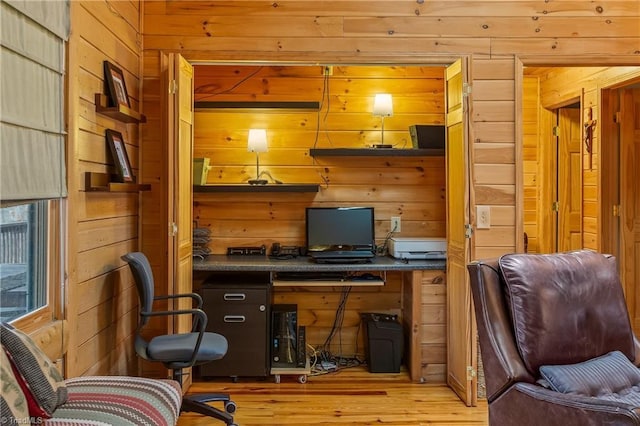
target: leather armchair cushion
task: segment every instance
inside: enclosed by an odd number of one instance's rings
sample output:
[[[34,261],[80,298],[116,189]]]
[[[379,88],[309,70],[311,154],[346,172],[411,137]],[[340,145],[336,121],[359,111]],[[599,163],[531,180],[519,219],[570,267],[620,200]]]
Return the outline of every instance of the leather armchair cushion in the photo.
[[[505,282],[505,297],[510,310],[517,346],[524,364],[531,374],[537,375],[541,365],[562,365],[582,362],[619,349],[630,361],[635,359],[634,341],[626,306],[614,259],[588,250],[549,255],[515,254],[505,255],[500,258],[499,263]]]
[[[541,377],[549,383],[551,389],[566,394],[573,394],[608,399],[612,399],[616,395],[623,396],[633,393],[640,395],[640,370],[627,359],[625,355],[618,351],[614,351],[604,355],[581,363],[566,365],[542,366],[540,369]]]

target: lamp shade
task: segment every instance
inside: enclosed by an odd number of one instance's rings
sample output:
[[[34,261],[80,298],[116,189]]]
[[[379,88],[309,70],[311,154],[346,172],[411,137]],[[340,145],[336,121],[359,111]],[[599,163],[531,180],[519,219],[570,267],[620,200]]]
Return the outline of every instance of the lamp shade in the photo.
[[[268,148],[267,142],[266,131],[265,129],[250,129],[248,139],[248,152],[267,152]]]
[[[378,116],[393,116],[393,109],[392,94],[376,94],[375,96],[373,110],[373,115]]]

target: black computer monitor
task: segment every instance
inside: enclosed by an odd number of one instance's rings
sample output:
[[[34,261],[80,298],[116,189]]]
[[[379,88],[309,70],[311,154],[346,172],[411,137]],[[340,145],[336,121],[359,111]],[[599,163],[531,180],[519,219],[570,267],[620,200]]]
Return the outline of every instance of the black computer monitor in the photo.
[[[318,253],[323,253],[330,255],[349,257],[369,257],[375,255],[375,232],[374,211],[373,207],[307,207],[306,212],[306,235],[307,251],[309,255],[313,256]]]

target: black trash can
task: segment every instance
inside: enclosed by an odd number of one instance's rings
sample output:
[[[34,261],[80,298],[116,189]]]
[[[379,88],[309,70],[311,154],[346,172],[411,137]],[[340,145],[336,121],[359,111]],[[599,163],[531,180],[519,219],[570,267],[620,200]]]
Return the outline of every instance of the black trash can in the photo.
[[[403,334],[402,325],[398,322],[397,315],[377,313],[362,313],[361,318],[364,328],[364,334],[366,349],[365,351],[367,364],[370,372],[375,373],[399,373],[403,354]]]

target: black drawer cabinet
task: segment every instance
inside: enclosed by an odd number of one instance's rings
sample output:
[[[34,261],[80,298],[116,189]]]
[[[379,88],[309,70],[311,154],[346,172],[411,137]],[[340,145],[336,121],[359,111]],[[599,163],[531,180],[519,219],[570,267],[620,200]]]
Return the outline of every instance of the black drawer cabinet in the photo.
[[[226,337],[229,345],[228,351],[223,359],[201,365],[199,372],[202,377],[226,376],[230,377],[249,376],[268,376],[268,326],[270,314],[269,274],[238,273],[230,274],[213,275],[206,280],[200,291],[203,301],[203,309],[208,317],[207,331],[216,332]]]

